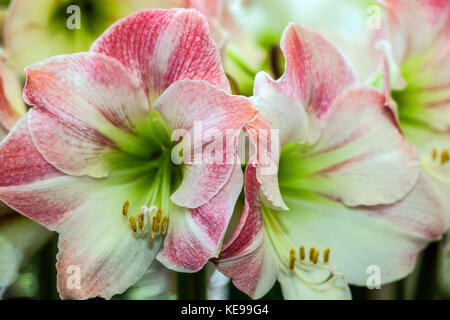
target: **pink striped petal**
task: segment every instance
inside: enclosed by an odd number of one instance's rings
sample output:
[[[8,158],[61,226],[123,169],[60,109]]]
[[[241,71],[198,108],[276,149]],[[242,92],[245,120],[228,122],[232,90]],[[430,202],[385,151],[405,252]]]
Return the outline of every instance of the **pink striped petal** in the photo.
[[[256,168],[252,165],[248,165],[246,169],[245,178],[245,203],[244,210],[238,224],[231,237],[224,246],[219,258],[215,262],[218,269],[227,276],[233,279],[233,284],[239,289],[254,299],[260,298],[266,294],[276,281],[277,273],[276,263],[273,259],[271,249],[265,242],[263,224],[259,202],[259,184],[256,175]]]
[[[60,170],[68,174],[80,176],[105,177],[113,166],[111,158],[117,150],[127,148],[127,143],[135,138],[133,133],[138,122],[149,117],[149,109],[145,95],[138,82],[118,61],[97,53],[81,53],[72,55],[54,57],[42,63],[27,68],[27,81],[24,91],[24,99],[29,104],[35,106],[30,112],[28,121],[31,134],[36,147],[46,160]]]
[[[388,22],[388,36],[393,47],[394,57],[398,63],[404,62],[409,58],[416,55],[423,55],[429,53],[429,49],[435,46],[448,45],[450,38],[450,2],[443,0],[430,0],[412,1],[390,0],[382,0],[387,12]],[[422,28],[417,28],[418,24]]]
[[[119,21],[107,30],[91,47],[91,51],[105,54],[118,60],[128,69],[141,79],[142,84],[152,103],[174,82],[182,79],[205,80],[216,86],[229,92],[229,84],[221,64],[219,51],[209,35],[207,20],[195,10],[189,9],[172,9],[170,10],[154,10],[142,11]]]
[[[83,203],[91,190],[90,185],[86,180],[68,176],[55,168],[46,161],[33,145],[31,137],[27,124],[27,116],[24,116],[17,124],[0,146],[0,199],[14,209],[50,229],[55,230],[62,224],[67,214]]]
[[[356,72],[348,61],[335,46],[328,41],[320,34],[307,28],[297,24],[291,24],[285,30],[281,41],[281,45],[286,61],[285,74],[277,81],[276,85],[281,92],[297,98],[305,106],[306,110],[313,109],[319,119],[323,118],[328,112],[333,102],[340,93],[345,89],[353,85],[357,84],[357,79]]]
[[[22,101],[21,94],[21,87],[18,79],[16,76],[2,60],[0,60],[0,131],[8,132],[26,111],[24,102]]]
[[[183,164],[183,181],[177,190],[172,194],[171,199],[178,205],[190,208],[196,208],[206,203],[221,190],[228,180],[234,167],[237,142],[240,129],[242,128],[256,116],[256,112],[248,99],[240,96],[233,96],[215,88],[206,82],[202,81],[182,80],[170,86],[156,102],[154,108],[160,112],[171,130],[184,129],[190,133],[191,141],[190,146],[194,153]],[[217,157],[205,151],[208,145],[213,142],[218,143]],[[196,155],[200,161],[195,162]]]
[[[341,199],[347,206],[387,204],[400,200],[415,186],[420,170],[418,156],[414,148],[409,145],[396,127],[394,119],[389,109],[384,106],[384,95],[378,91],[366,88],[349,90],[336,100],[324,124],[323,131],[318,143],[310,147],[301,157],[301,163],[292,162],[281,163],[279,176],[281,187],[307,189],[334,199]],[[293,158],[286,154],[285,159],[296,159],[294,148],[289,151]]]
[[[157,259],[168,268],[181,272],[195,272],[201,269],[210,258],[217,257],[220,251],[224,235],[242,187],[243,177],[239,162],[235,164],[231,177],[222,190],[208,202],[199,208],[193,209],[188,209],[177,207],[170,213],[169,227],[162,252],[158,254]]]

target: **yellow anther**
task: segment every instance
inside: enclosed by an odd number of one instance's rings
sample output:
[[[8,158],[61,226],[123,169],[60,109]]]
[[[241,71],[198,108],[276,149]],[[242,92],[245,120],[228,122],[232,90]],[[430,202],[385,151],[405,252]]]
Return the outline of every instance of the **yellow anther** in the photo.
[[[305,259],[305,250],[304,246],[301,246],[299,250],[300,255],[300,259],[303,260]]]
[[[295,250],[293,249],[290,250],[290,255],[289,266],[290,270],[293,270],[295,266],[295,261],[296,259],[295,254]]]
[[[164,216],[162,217],[161,226],[161,231],[164,232],[166,231],[168,220],[168,216]]]
[[[161,220],[162,212],[162,211],[163,210],[159,209],[158,208],[156,216],[158,224]]]
[[[445,164],[446,162],[450,160],[450,158],[449,151],[446,149],[442,151],[441,156],[441,164]]]
[[[158,224],[157,217],[155,216],[153,216],[152,221],[152,232],[154,233],[158,232]]]
[[[313,261],[314,257],[314,254],[316,250],[314,247],[312,247],[310,248],[309,257],[310,261]]]
[[[137,230],[136,222],[134,216],[130,216],[129,221],[130,221],[130,225],[133,231],[136,232]]]
[[[139,229],[141,229],[142,230],[144,226],[144,215],[141,211],[138,216],[138,223]]]
[[[319,253],[319,252],[320,251],[316,250],[314,252],[313,259],[314,260],[312,260],[315,265],[318,261]]]
[[[130,204],[128,200],[126,200],[123,205],[122,212],[124,216],[127,216],[129,207]]]
[[[435,147],[432,151],[432,158],[434,161],[437,157],[437,150]]]
[[[324,262],[327,263],[329,259],[329,257],[330,249],[328,248],[324,250],[323,257]]]

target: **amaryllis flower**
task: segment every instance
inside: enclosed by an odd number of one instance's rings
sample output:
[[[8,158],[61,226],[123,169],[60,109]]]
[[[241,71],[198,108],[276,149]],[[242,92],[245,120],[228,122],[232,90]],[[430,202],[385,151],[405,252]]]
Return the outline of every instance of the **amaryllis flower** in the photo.
[[[264,72],[256,76],[253,101],[259,112],[256,120],[247,126],[247,131],[257,148],[257,154],[246,168],[244,211],[234,233],[224,246],[216,265],[224,274],[232,278],[235,286],[253,298],[262,297],[272,286],[276,280],[280,282],[284,297],[288,299],[342,299],[351,296],[347,284],[366,285],[369,275],[379,271],[379,283],[383,284],[403,277],[412,271],[418,253],[430,241],[440,237],[445,227],[441,204],[426,179],[420,173],[416,151],[408,145],[396,126],[381,92],[359,86],[353,68],[334,46],[319,34],[299,25],[290,25],[284,33],[281,44],[286,61],[286,71],[280,79],[274,81]]]
[[[235,154],[238,133],[241,127],[253,119],[256,113],[247,98],[229,95],[229,85],[221,65],[219,52],[209,35],[206,19],[194,10],[174,9],[142,11],[116,23],[95,41],[89,52],[55,57],[27,68],[27,81],[24,91],[25,101],[34,107],[21,119],[0,147],[0,156],[3,160],[0,165],[0,199],[18,211],[59,234],[58,273],[58,289],[62,298],[110,297],[125,290],[142,276],[155,257],[166,266],[177,271],[193,272],[198,270],[212,257],[217,256],[225,230],[242,186],[242,173]],[[202,124],[203,130],[214,129],[228,134],[222,146],[226,151],[227,161],[173,164],[171,151],[177,144],[171,141],[172,132],[180,128],[189,133],[195,129],[194,122]],[[194,140],[194,151],[209,149],[208,139]]]
[[[33,221],[18,214],[0,202],[0,297],[8,286],[13,283],[17,276],[21,266],[49,239],[52,233]],[[9,131],[25,112],[25,106],[21,98],[21,91],[20,86],[13,72],[0,59],[0,139],[3,139]],[[4,162],[4,158],[0,156],[0,161]]]
[[[388,15],[385,40],[387,75],[385,82],[386,95],[392,97],[391,107],[407,140],[419,150],[423,169],[428,174],[441,190],[444,196],[450,201],[450,54],[450,2],[438,0],[422,0],[420,1],[384,1]]]
[[[70,53],[88,50],[93,41],[108,27],[118,19],[143,9],[149,8],[149,2],[163,4],[165,0],[69,0],[41,0],[37,1],[19,0],[12,0],[8,11],[4,30],[5,56],[10,61],[15,72],[22,73],[26,66],[54,55]]]

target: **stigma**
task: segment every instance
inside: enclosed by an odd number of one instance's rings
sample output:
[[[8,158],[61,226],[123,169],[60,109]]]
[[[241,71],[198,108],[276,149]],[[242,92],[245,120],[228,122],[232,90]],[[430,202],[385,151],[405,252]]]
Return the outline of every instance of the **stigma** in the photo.
[[[134,215],[129,215],[130,202],[127,199],[122,206],[122,215],[126,220],[127,225],[129,226],[134,236],[141,237],[147,235],[148,239],[152,240],[156,237],[165,235],[167,231],[168,221],[168,216],[163,214],[163,211],[159,208],[155,206],[147,207],[143,206],[136,218]]]

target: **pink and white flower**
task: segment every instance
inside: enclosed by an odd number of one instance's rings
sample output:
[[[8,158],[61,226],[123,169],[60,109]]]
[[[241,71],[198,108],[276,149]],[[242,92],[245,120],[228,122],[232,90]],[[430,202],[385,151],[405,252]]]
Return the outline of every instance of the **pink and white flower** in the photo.
[[[441,200],[421,171],[417,155],[401,134],[389,109],[385,107],[385,96],[376,90],[359,86],[355,71],[338,49],[319,34],[300,25],[291,24],[284,32],[281,43],[286,61],[285,73],[279,80],[272,80],[265,72],[257,75],[252,100],[259,112],[256,120],[245,127],[257,149],[256,155],[246,169],[245,188],[245,206],[237,228],[225,245],[216,263],[220,271],[232,278],[235,286],[253,298],[260,298],[270,289],[276,280],[280,282],[284,297],[288,299],[342,299],[351,297],[347,284],[366,285],[369,266],[377,266],[381,272],[381,284],[392,282],[405,276],[412,271],[418,254],[429,242],[440,238],[446,227],[446,223]],[[280,142],[279,153],[271,144]],[[274,130],[278,130],[279,140],[273,138]],[[268,133],[259,137],[261,131]]]
[[[0,199],[16,210],[59,234],[58,273],[58,289],[62,298],[80,299],[97,296],[108,298],[125,290],[142,276],[155,257],[166,266],[177,271],[196,272],[212,257],[217,257],[225,230],[242,186],[242,174],[239,163],[235,160],[228,163],[174,165],[171,161],[171,132],[175,129],[191,130],[195,121],[201,121],[205,129],[231,130],[235,134],[226,143],[227,150],[235,151],[239,130],[256,116],[256,112],[247,98],[230,95],[229,85],[221,65],[219,51],[209,35],[207,21],[196,10],[173,9],[143,11],[121,20],[108,29],[92,46],[89,52],[55,57],[27,68],[27,81],[24,91],[24,100],[34,107],[19,121],[0,147]],[[80,268],[81,288],[73,288],[67,285],[70,275],[66,271],[75,265]],[[207,141],[193,147],[203,149]]]
[[[450,215],[450,75],[450,2],[443,0],[425,0],[415,1],[385,0],[384,4],[387,12],[384,40],[380,43],[384,44],[386,68],[384,85],[387,97],[390,101],[390,105],[406,138],[419,152],[423,170],[437,186],[442,194],[449,201],[447,211]]]

